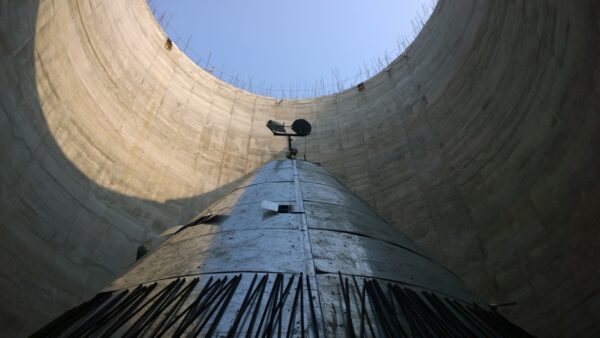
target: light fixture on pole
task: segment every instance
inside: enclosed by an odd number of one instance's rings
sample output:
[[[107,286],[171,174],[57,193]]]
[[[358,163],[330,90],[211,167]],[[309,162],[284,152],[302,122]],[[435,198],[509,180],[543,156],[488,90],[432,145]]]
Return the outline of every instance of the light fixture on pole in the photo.
[[[291,126],[286,126],[285,123],[282,123],[271,120],[268,121],[266,125],[272,133],[276,136],[287,136],[288,140],[288,151],[285,156],[290,159],[294,159],[298,152],[298,149],[292,147],[292,136],[301,137],[305,137],[309,135],[312,129],[311,124],[307,120],[303,119],[298,119],[293,122]],[[285,128],[290,128],[295,133],[289,133]]]

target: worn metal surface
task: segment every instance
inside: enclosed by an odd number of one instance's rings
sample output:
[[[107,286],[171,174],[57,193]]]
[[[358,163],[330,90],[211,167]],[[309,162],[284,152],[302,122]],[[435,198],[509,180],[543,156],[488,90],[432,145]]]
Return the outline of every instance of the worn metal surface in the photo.
[[[354,209],[339,205],[324,204],[315,202],[305,202],[306,210],[306,216],[308,220],[308,228],[315,229],[336,231],[362,235],[384,241],[407,248],[424,256],[428,256],[427,253],[394,227],[377,216]]]
[[[339,271],[347,274],[392,280],[407,284],[420,286],[458,298],[472,301],[476,298],[469,292],[459,278],[429,259],[406,249],[383,241],[356,235],[331,231],[310,230],[315,265],[318,270],[325,273],[335,274]]]
[[[118,289],[156,280],[201,274],[229,272],[269,272],[298,273],[303,271],[300,243],[300,232],[280,229],[258,229],[250,230],[231,231],[188,238],[163,245],[140,261],[126,274],[115,281],[108,289]]]
[[[376,214],[365,202],[355,195],[347,191],[326,184],[309,182],[302,182],[302,189],[305,201],[310,202],[317,202],[323,204],[343,205],[350,208],[375,215]]]
[[[295,192],[293,182],[262,182],[264,183],[253,184],[233,190],[230,194],[226,195],[208,208],[212,212],[217,212],[225,208],[230,208],[235,205],[242,205],[252,203],[259,203],[263,200],[267,200],[279,202],[293,202],[295,199]]]
[[[117,279],[92,301],[58,319],[40,331],[38,335],[85,335],[89,334],[167,336],[190,335],[235,337],[240,336],[333,337],[344,336],[391,337],[414,336],[477,336],[481,333],[488,336],[528,336],[525,332],[513,326],[491,311],[488,305],[469,291],[458,277],[439,265],[319,166],[305,161],[273,161],[246,179],[228,195],[218,201],[187,225],[173,231],[170,238],[135,264],[128,273]],[[292,212],[275,212],[261,207],[262,200],[293,204]]]

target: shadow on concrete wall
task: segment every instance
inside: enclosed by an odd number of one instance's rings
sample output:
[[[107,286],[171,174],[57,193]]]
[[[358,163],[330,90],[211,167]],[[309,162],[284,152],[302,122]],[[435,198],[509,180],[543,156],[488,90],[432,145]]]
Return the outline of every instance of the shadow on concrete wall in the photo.
[[[184,198],[170,199],[163,203],[124,195],[101,186],[85,175],[64,154],[49,130],[36,84],[36,61],[35,38],[39,6],[43,4],[38,0],[23,1],[5,1],[0,4],[0,149],[0,211],[2,217],[0,232],[0,304],[0,336],[24,336],[72,306],[93,294],[128,268],[135,260],[137,246],[170,226],[180,224],[197,214],[220,196],[234,189],[243,178],[231,182],[203,194]]]

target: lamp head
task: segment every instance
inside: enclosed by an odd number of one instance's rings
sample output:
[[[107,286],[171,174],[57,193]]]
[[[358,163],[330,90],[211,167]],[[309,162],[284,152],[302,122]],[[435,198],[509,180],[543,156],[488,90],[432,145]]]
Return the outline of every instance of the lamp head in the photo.
[[[308,136],[310,133],[312,129],[311,125],[307,120],[303,119],[298,119],[293,122],[291,127],[292,129],[296,134],[296,136]]]
[[[280,133],[284,134],[286,133],[284,125],[278,122],[271,120],[269,120],[266,125],[274,134]]]

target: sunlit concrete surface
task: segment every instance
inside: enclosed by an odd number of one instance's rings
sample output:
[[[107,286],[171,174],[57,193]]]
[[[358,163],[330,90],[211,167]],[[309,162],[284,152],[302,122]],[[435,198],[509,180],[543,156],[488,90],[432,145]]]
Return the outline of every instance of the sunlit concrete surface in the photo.
[[[291,121],[300,116],[313,122],[313,136],[308,138],[308,159],[320,163],[483,297],[498,302],[517,301],[518,306],[501,311],[519,325],[540,336],[594,336],[600,332],[600,184],[600,4],[593,0],[497,1],[441,0],[426,26],[406,53],[365,84],[365,90],[350,89],[337,95],[302,101],[279,101],[238,90],[200,69],[176,47],[165,49],[165,37],[143,0],[1,0],[0,5],[0,211],[0,336],[24,336],[102,288],[133,263],[137,246],[171,225],[182,224],[232,187],[249,172],[271,159],[282,157],[285,141],[271,136],[264,124],[269,119]]]

